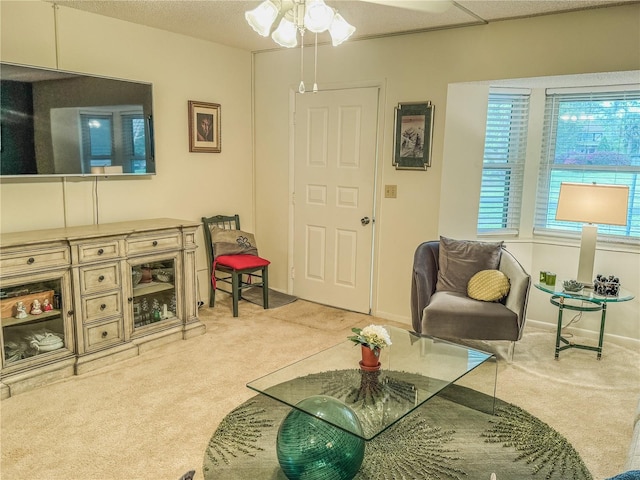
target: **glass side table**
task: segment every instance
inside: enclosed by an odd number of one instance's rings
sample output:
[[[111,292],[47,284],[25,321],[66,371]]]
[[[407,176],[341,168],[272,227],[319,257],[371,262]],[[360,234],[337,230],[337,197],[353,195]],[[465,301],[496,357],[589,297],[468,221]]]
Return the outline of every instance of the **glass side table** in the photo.
[[[558,359],[560,351],[570,348],[576,348],[595,351],[597,352],[597,360],[601,359],[607,308],[607,303],[616,303],[633,300],[636,296],[622,288],[617,296],[604,296],[596,294],[593,289],[585,288],[576,292],[563,291],[562,282],[558,282],[555,286],[538,283],[534,286],[542,291],[551,294],[550,303],[558,307],[557,332],[556,336],[555,359]],[[562,336],[562,320],[564,309],[582,312],[601,311],[601,319],[598,344],[597,347],[589,345],[579,344],[571,342]]]

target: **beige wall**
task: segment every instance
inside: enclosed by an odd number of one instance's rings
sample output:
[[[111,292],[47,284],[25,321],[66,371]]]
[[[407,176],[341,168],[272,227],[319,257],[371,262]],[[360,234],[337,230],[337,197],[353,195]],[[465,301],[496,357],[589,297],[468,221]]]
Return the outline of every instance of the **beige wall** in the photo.
[[[0,191],[1,231],[6,232],[95,223],[97,216],[100,223],[158,217],[172,217],[193,220],[219,213],[240,213],[244,227],[253,228],[253,176],[251,134],[251,56],[248,52],[132,24],[63,7],[58,7],[58,68],[67,70],[153,83],[157,176],[132,179],[71,177],[67,179],[3,180]],[[1,57],[4,61],[56,68],[56,56],[53,6],[44,2],[16,2],[3,0],[0,4],[2,34]],[[189,153],[188,141],[187,100],[221,103],[222,135],[222,152],[218,154]],[[203,299],[207,300],[208,276],[205,249],[198,248],[199,281]],[[94,200],[94,187],[98,198]]]
[[[381,317],[408,322],[412,257],[416,246],[424,240],[435,239],[442,233],[469,237],[474,235],[481,159],[460,158],[445,150],[445,120],[448,112],[447,97],[449,84],[499,79],[631,70],[640,69],[640,5],[633,5],[492,23],[488,25],[361,41],[350,41],[338,47],[324,46],[319,48],[319,88],[376,83],[383,85],[382,126],[384,133],[378,167],[378,197],[373,312]],[[289,120],[290,98],[300,80],[299,51],[274,51],[254,54],[255,101],[257,233],[272,262],[269,279],[275,288],[287,288],[287,246],[289,227]],[[432,166],[427,172],[397,171],[391,165],[394,108],[399,102],[431,100],[435,106],[435,116]],[[534,243],[529,232],[522,238],[508,243],[531,273],[543,269],[571,270],[572,256],[577,259],[576,244]],[[640,340],[639,304],[637,300],[612,307],[606,333]],[[629,253],[611,253],[623,257],[625,285],[639,296],[640,261],[637,249]],[[541,292],[532,292],[529,318],[552,323],[557,315]],[[462,115],[459,126],[467,134],[457,138],[456,142],[482,144],[483,121],[466,121]],[[384,184],[398,184],[398,199],[384,199],[380,193]],[[307,49],[304,78],[309,83],[313,70],[312,49]],[[583,327],[590,331],[597,330],[598,320],[588,319]],[[461,216],[450,215],[469,202],[474,205]],[[607,258],[598,255],[596,266]],[[445,169],[450,162],[456,169]]]

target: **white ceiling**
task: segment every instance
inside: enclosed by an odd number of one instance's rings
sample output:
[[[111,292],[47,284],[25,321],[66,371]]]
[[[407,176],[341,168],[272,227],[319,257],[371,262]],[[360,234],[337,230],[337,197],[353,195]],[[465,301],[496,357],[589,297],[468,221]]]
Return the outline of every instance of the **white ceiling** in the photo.
[[[461,0],[451,1],[449,7],[440,13],[415,10],[422,8],[433,9],[438,0],[406,0],[397,4],[411,4],[411,9],[382,5],[361,0],[326,0],[328,5],[338,10],[345,19],[358,29],[349,41],[383,36],[483,24],[506,19],[527,17],[640,2],[636,0]],[[244,18],[244,12],[256,7],[262,1],[230,0],[46,0],[52,3],[202,39],[250,51],[270,50],[278,46],[269,38],[261,37],[249,27]],[[327,32],[318,36],[318,42],[327,42],[329,38]],[[313,36],[307,35],[305,43]]]

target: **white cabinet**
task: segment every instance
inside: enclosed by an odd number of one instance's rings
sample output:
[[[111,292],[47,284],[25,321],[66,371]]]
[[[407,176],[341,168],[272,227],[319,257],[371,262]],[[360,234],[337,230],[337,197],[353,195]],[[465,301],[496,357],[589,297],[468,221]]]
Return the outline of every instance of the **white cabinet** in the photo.
[[[0,235],[0,304],[2,308],[0,392],[4,398],[53,380],[88,371],[137,355],[147,349],[173,340],[184,339],[204,333],[205,327],[197,317],[195,257],[195,235],[200,223],[170,219],[148,220],[6,234]],[[46,299],[52,310],[20,318],[15,308],[19,301],[30,307],[35,299],[42,303]]]

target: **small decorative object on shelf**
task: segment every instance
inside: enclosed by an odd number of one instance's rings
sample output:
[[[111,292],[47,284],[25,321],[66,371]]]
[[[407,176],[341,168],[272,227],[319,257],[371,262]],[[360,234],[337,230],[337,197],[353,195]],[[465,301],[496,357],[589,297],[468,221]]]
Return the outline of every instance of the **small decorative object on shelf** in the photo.
[[[565,280],[563,283],[563,287],[564,291],[569,292],[577,292],[581,291],[584,287],[584,284],[575,280]]]
[[[176,294],[172,295],[170,302],[169,309],[175,317],[177,310],[177,300],[175,295]]]
[[[53,310],[53,306],[50,302],[49,299],[45,298],[42,303],[42,311],[45,312]]]
[[[381,349],[392,344],[388,331],[384,327],[372,324],[362,329],[358,328],[351,328],[354,335],[347,338],[352,341],[357,345],[361,345],[362,349],[362,359],[360,366],[362,370],[371,371],[378,371],[381,365],[379,361],[380,353]]]
[[[593,289],[598,295],[614,297],[612,296],[618,296],[620,289],[620,282],[619,278],[613,275],[605,276],[607,275],[598,274],[595,279]]]
[[[41,305],[39,300],[35,299],[32,304],[32,307],[30,313],[32,315],[38,315],[42,313]]]
[[[158,300],[154,298],[152,304],[152,318],[153,322],[161,320],[160,306]]]
[[[141,271],[142,275],[140,281],[139,279],[139,283],[148,283],[152,282],[152,275],[151,268],[147,266],[142,266]]]
[[[18,301],[16,305],[16,313],[15,318],[18,319],[23,319],[27,317],[26,307],[22,301]]]

